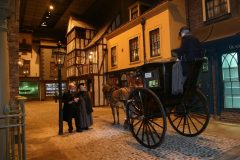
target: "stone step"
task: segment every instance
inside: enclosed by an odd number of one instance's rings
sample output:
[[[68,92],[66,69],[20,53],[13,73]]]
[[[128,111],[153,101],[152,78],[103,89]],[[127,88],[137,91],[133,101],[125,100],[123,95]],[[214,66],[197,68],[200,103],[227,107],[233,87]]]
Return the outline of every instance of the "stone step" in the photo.
[[[236,112],[222,112],[221,117],[220,115],[220,120],[223,121],[235,123],[240,123],[240,113]]]

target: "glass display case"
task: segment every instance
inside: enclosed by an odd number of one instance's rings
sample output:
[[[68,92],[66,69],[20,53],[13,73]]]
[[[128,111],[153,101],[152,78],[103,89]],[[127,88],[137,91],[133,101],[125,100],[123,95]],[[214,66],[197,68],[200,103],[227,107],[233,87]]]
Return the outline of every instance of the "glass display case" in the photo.
[[[47,83],[45,84],[46,92],[46,97],[51,97],[56,96],[54,95],[59,93],[58,87],[58,83]],[[66,88],[66,83],[62,83],[62,91],[63,93]]]

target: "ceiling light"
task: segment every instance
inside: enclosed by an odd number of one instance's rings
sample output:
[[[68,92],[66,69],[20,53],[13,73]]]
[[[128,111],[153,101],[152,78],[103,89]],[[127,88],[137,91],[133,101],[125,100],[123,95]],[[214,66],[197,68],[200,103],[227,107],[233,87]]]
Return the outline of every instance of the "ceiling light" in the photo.
[[[49,8],[51,10],[55,9],[54,8],[53,5],[50,5]]]
[[[47,26],[46,22],[42,22],[41,26],[46,27]]]

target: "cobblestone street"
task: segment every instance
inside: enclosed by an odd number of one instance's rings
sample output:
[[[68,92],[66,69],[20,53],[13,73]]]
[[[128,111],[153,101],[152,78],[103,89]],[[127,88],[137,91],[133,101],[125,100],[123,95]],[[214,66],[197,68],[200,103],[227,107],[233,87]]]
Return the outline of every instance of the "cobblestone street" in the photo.
[[[196,159],[239,159],[240,153],[239,144],[240,146],[240,125],[226,123],[222,123],[211,120],[207,129],[204,133],[197,137],[190,138],[181,136],[174,131],[169,124],[166,136],[163,144],[159,147],[155,149],[148,149],[140,145],[133,137],[129,131],[123,129],[123,112],[121,109],[121,116],[120,125],[112,125],[112,119],[111,110],[109,107],[101,108],[94,108],[93,116],[94,124],[89,130],[80,133],[74,132],[70,134],[67,131],[67,124],[64,122],[64,136],[58,136],[58,103],[50,102],[26,102],[26,123],[27,159],[34,160],[78,160],[125,160],[130,159],[143,160],[162,159],[171,160],[176,159],[181,160]]]

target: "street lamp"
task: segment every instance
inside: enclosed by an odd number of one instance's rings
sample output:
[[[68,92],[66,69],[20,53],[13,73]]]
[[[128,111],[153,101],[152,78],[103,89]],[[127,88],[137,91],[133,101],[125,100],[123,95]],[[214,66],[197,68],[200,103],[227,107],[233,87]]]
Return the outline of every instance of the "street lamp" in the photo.
[[[55,55],[55,62],[58,68],[58,81],[59,97],[59,135],[62,135],[63,133],[63,117],[62,100],[62,85],[61,68],[63,67],[66,53],[66,51],[62,46],[61,42],[59,41],[57,45],[57,48],[53,49],[53,55]]]

